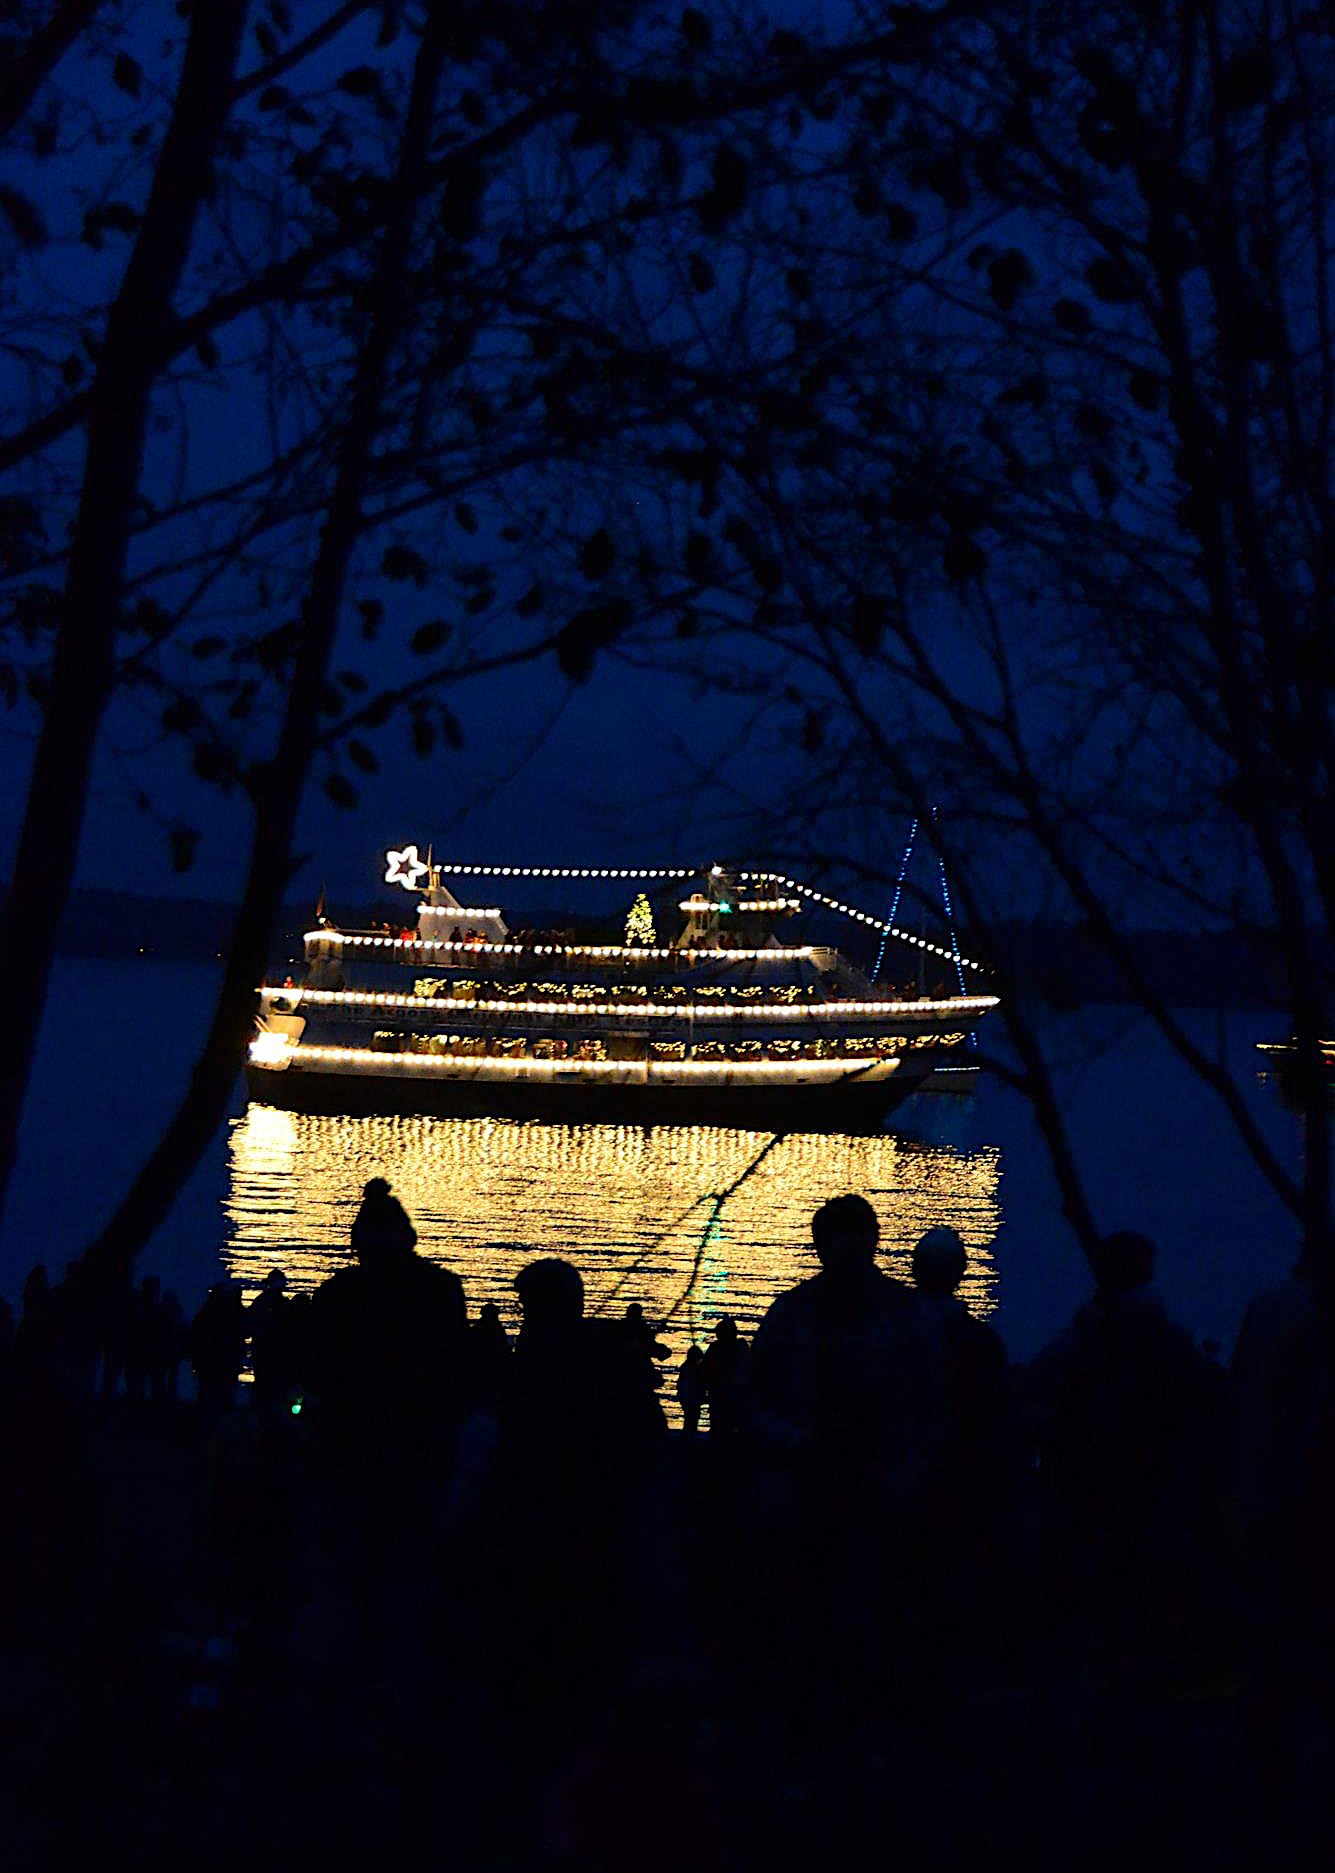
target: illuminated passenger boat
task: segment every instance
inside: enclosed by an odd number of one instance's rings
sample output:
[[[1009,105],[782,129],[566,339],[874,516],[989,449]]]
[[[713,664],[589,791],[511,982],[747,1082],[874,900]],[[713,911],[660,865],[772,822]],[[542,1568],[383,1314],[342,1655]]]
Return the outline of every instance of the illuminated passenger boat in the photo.
[[[975,1071],[972,1035],[998,998],[965,990],[966,958],[776,874],[753,872],[429,865],[409,846],[389,853],[386,879],[420,895],[414,926],[397,934],[321,926],[306,932],[303,982],[264,986],[246,1071],[253,1098],[291,1110],[345,1113],[401,1111],[643,1123],[716,1123],[762,1129],[835,1129],[878,1120],[907,1094],[925,1087],[962,1086]],[[680,890],[681,930],[670,944],[656,942],[646,899],[621,944],[564,942],[509,931],[499,905],[461,902],[442,880],[465,875],[485,899],[503,878],[617,879]],[[810,900],[855,918],[955,972],[959,993],[877,987],[834,948],[791,941],[786,927]]]

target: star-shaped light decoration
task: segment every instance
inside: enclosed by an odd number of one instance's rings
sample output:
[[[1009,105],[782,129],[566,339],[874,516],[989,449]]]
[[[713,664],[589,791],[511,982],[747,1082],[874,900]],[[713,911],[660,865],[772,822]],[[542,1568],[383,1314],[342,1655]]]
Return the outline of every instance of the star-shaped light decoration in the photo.
[[[388,884],[398,883],[410,891],[418,889],[418,879],[427,873],[428,867],[420,858],[415,844],[410,844],[401,850],[388,849],[386,853],[387,867],[384,881]]]

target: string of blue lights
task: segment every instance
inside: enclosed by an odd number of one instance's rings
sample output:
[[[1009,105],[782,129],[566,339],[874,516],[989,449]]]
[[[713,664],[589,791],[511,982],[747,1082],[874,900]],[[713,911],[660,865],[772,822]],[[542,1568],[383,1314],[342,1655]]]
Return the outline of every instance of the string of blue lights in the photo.
[[[888,920],[889,926],[894,924],[908,867],[912,856],[919,822],[916,816],[912,823],[899,870],[894,897]],[[885,953],[889,932],[888,928],[883,930],[880,945],[870,979],[872,983],[876,982]]]
[[[958,981],[962,990],[964,985],[963,965],[958,943],[944,857],[938,849],[938,860],[943,906],[946,917],[950,944]],[[972,1048],[977,1046],[977,1035],[975,1031],[970,1033],[969,1041]],[[935,823],[937,817],[937,809],[932,807],[932,817]]]

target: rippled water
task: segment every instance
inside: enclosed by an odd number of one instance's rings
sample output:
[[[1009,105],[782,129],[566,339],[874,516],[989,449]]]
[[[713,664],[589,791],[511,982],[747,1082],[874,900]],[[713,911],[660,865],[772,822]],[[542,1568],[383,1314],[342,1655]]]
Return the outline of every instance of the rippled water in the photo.
[[[619,1313],[634,1300],[657,1322],[677,1364],[692,1340],[704,1342],[717,1315],[730,1312],[748,1334],[776,1294],[816,1270],[808,1231],[812,1212],[830,1196],[860,1190],[874,1203],[882,1223],[882,1265],[903,1275],[913,1244],[928,1227],[947,1222],[959,1229],[971,1255],[962,1297],[981,1315],[997,1302],[997,1271],[990,1248],[1000,1223],[998,1150],[931,1145],[896,1136],[772,1135],[713,1127],[566,1126],[479,1119],[306,1116],[252,1104],[230,1127],[225,1266],[251,1293],[272,1267],[282,1266],[295,1293],[312,1288],[346,1261],[350,1226],[367,1178],[386,1176],[416,1223],[421,1252],[454,1268],[464,1280],[471,1313],[493,1300],[509,1324],[518,1323],[513,1277],[533,1257],[563,1255],[576,1262],[585,1279],[589,1312]]]
[[[723,1310],[749,1330],[771,1295],[810,1272],[809,1215],[827,1195],[861,1189],[877,1204],[892,1268],[928,1223],[956,1223],[971,1247],[970,1304],[991,1315],[1014,1359],[1029,1359],[1088,1295],[1088,1273],[1061,1211],[1045,1147],[1020,1093],[984,1075],[972,1100],[934,1099],[895,1120],[926,1137],[791,1137],[778,1144],[711,1222],[714,1194],[728,1190],[769,1141],[729,1130],[570,1128],[477,1121],[304,1118],[238,1102],[226,1134],[211,1144],[140,1262],[193,1311],[224,1264],[250,1287],[279,1262],[300,1291],[338,1264],[363,1182],[374,1173],[390,1177],[415,1215],[427,1254],[440,1254],[463,1274],[472,1311],[491,1297],[513,1323],[512,1276],[532,1254],[566,1253],[587,1275],[591,1305],[617,1311],[638,1298],[652,1317],[668,1314],[675,1356]],[[1107,1227],[1143,1228],[1161,1244],[1159,1287],[1172,1314],[1229,1346],[1248,1298],[1291,1266],[1294,1229],[1217,1103],[1147,1024],[1115,1011],[1090,1010],[1054,1020],[1048,1038],[1071,1142],[1095,1216]],[[149,957],[137,963],[64,959],[56,970],[0,1241],[0,1290],[13,1304],[37,1259],[57,1274],[111,1213],[175,1109],[211,1013],[217,965],[161,963]],[[1224,1056],[1244,1091],[1250,1117],[1282,1164],[1299,1165],[1296,1122],[1253,1074],[1256,1038],[1274,1038],[1274,1017],[1242,1009],[1225,1019],[1189,1012],[1188,1030],[1208,1057]]]

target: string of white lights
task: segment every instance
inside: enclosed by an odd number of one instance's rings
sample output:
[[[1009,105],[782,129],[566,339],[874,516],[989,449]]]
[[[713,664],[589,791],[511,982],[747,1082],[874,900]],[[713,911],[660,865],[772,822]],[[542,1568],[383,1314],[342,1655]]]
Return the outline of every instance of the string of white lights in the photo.
[[[977,973],[989,973],[986,966],[869,914],[785,875],[771,872],[742,871],[739,876],[746,881],[774,884],[785,889],[795,890],[805,897],[841,914],[949,962],[957,963]]]
[[[441,875],[504,876],[541,878],[616,879],[636,880],[649,879],[675,880],[690,877],[697,868],[629,868],[476,865],[433,862],[432,870]]]
[[[258,991],[267,1002],[280,1000],[329,1006],[342,1005],[417,1011],[537,1014],[628,1019],[653,1018],[701,1021],[831,1021],[851,1017],[958,1016],[980,1014],[998,1005],[998,997],[985,995],[911,1000],[842,1000],[823,1003],[763,1004],[733,1006],[723,1003],[646,1004],[438,997],[425,997],[387,992],[265,986]]]
[[[389,849],[386,882],[398,882],[410,890],[420,889],[417,878],[444,875],[593,879],[680,879],[696,875],[699,868],[650,868],[509,866],[422,862],[414,844],[399,850]],[[735,875],[742,881],[778,885],[918,949],[978,973],[990,973],[984,965],[963,956],[956,948],[950,950],[876,917],[786,875],[767,871],[742,870]],[[713,902],[696,896],[679,906],[686,911],[713,909]],[[785,909],[784,899],[775,903],[742,905],[742,909]],[[710,867],[710,876],[723,876],[722,866]],[[499,915],[499,911],[475,912],[456,914]]]
[[[493,1056],[388,1054],[376,1050],[294,1043],[275,1048],[276,1035],[261,1035],[251,1043],[251,1059],[255,1065],[290,1068],[303,1061],[340,1066],[385,1077],[438,1074],[483,1079],[567,1080],[571,1077],[618,1081],[630,1085],[684,1081],[826,1083],[846,1078],[863,1081],[887,1078],[900,1065],[897,1057],[858,1063],[847,1061],[755,1062],[512,1060]]]
[[[677,909],[687,913],[776,913],[800,910],[800,900],[780,898],[764,900],[740,900],[733,905],[696,894],[691,897],[680,901]]]
[[[340,950],[347,946],[388,948],[400,952],[405,960],[414,960],[414,951],[490,954],[664,959],[676,957],[719,958],[731,961],[784,960],[811,957],[815,946],[785,948],[741,949],[702,946],[681,951],[666,947],[643,947],[623,945],[585,945],[494,943],[478,940],[452,942],[411,936],[381,936],[348,934],[317,928],[303,933],[306,944],[323,944]]]
[[[418,915],[446,919],[457,921],[464,918],[499,918],[502,913],[500,907],[436,906],[421,904],[418,908]]]

